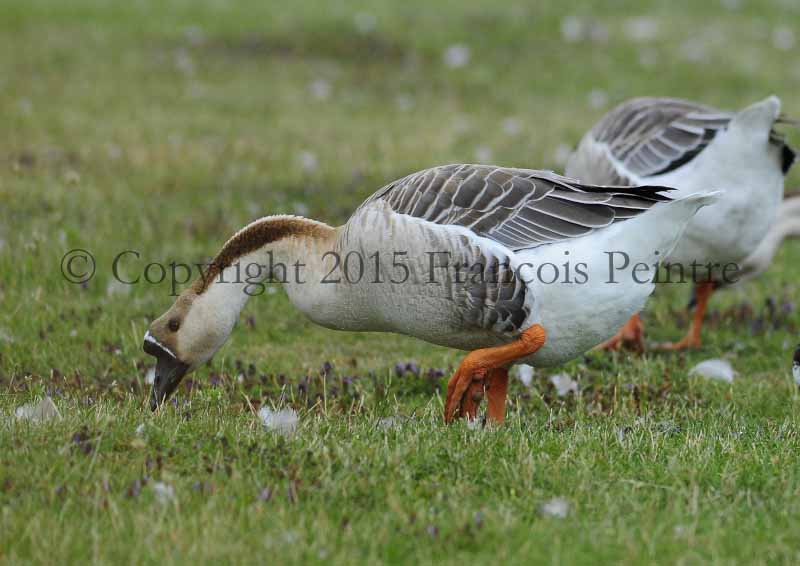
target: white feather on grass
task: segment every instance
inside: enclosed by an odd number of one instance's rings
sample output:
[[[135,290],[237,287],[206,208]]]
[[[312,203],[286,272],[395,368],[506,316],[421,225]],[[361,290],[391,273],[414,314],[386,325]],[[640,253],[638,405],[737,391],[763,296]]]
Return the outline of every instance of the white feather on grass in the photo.
[[[262,407],[258,413],[260,419],[266,429],[280,434],[289,435],[293,434],[296,430],[299,420],[298,414],[293,409],[289,408],[278,410],[274,410],[268,407]]]
[[[699,375],[706,378],[718,380],[730,383],[733,381],[737,374],[729,362],[723,359],[711,359],[700,362],[689,371],[689,375]]]
[[[567,517],[570,511],[570,503],[565,499],[561,497],[556,497],[551,499],[540,506],[540,513],[544,516],[558,518],[562,519]]]
[[[34,422],[42,422],[61,417],[57,407],[50,397],[44,397],[41,401],[29,403],[19,407],[15,411],[15,416],[17,420],[24,420]]]
[[[152,489],[158,501],[163,504],[172,503],[175,499],[175,489],[170,485],[160,481],[152,483]]]
[[[471,51],[469,47],[463,44],[453,44],[446,49],[443,54],[443,60],[446,66],[450,68],[460,68],[469,64],[471,56]]]
[[[517,364],[517,375],[520,380],[526,387],[530,387],[532,383],[534,375],[534,368],[527,364]]]
[[[403,417],[393,416],[388,417],[384,417],[379,419],[377,424],[380,429],[387,430],[398,428],[402,425],[403,421]]]
[[[563,397],[567,395],[571,392],[577,394],[579,389],[578,383],[565,373],[559,373],[550,377],[550,381],[556,389],[557,394],[559,397]]]

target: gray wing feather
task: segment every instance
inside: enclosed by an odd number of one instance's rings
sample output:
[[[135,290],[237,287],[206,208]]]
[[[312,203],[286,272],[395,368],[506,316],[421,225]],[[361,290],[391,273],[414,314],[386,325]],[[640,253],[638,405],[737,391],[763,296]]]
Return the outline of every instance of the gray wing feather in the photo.
[[[605,145],[609,154],[622,168],[620,175],[632,174],[641,178],[667,173],[689,162],[702,152],[720,131],[726,129],[734,114],[684,100],[665,98],[635,98],[622,104],[607,114],[590,132],[596,143]]]
[[[618,221],[636,216],[660,201],[670,200],[659,191],[669,190],[662,187],[594,187],[546,171],[457,164],[438,167],[414,173],[379,190],[361,206],[381,200],[397,214],[404,214],[439,224],[463,226],[480,236],[489,238],[514,250],[529,248],[556,241],[582,236]]]

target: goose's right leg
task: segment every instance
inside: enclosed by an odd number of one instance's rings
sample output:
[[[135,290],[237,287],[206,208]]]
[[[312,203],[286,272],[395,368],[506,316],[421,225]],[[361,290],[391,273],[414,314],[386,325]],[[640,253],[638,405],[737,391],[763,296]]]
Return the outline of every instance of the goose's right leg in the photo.
[[[696,283],[695,290],[696,304],[692,320],[689,328],[684,338],[675,343],[660,344],[659,349],[672,351],[692,349],[698,349],[701,345],[701,329],[708,302],[715,289],[715,283],[711,282]]]
[[[489,420],[498,423],[504,422],[505,416],[505,407],[507,395],[508,379],[508,369],[504,367],[502,368],[495,368],[489,372],[488,379],[488,400],[487,415]]]

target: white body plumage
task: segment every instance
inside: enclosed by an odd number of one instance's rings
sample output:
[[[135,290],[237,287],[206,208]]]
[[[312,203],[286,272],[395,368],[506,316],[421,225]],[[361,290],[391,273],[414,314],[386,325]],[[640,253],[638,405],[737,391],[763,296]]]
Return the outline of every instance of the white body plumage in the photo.
[[[393,212],[383,205],[364,208],[348,222],[351,228],[339,251],[340,256],[369,257],[378,252],[384,258],[391,258],[395,251],[411,251],[405,258],[413,276],[401,283],[314,286],[289,284],[286,289],[292,301],[315,322],[332,329],[394,332],[413,336],[435,344],[466,350],[495,346],[515,339],[517,332],[505,333],[492,329],[474,329],[464,324],[464,314],[455,294],[459,292],[458,285],[448,285],[445,267],[434,271],[435,283],[431,282],[429,251],[449,252],[456,258],[462,249],[478,248],[484,256],[509,258],[512,270],[521,274],[527,285],[526,302],[531,311],[520,327],[524,329],[538,323],[547,329],[547,341],[539,351],[520,362],[544,366],[556,365],[581,354],[608,337],[633,314],[641,309],[654,288],[655,264],[673,249],[686,225],[699,209],[715,200],[715,194],[697,194],[657,205],[639,217],[615,224],[582,237],[515,252],[489,239],[480,237],[463,227],[440,225]],[[559,279],[551,283],[552,269],[535,273],[544,263],[559,267]],[[326,270],[309,271],[309,280],[318,280]],[[383,274],[391,274],[391,261],[382,263]],[[565,282],[565,262],[571,266],[570,282]],[[641,266],[637,273],[632,273],[635,265]]]

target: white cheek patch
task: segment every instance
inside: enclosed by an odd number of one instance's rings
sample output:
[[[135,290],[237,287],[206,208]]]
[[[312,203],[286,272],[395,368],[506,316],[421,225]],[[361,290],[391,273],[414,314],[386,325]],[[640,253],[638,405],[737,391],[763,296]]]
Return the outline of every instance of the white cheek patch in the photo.
[[[197,365],[209,360],[226,341],[248,296],[242,291],[242,285],[218,282],[212,285],[202,294],[195,299],[185,315],[176,347],[181,353],[185,362]],[[231,277],[227,276],[230,282]]]
[[[144,341],[148,342],[155,345],[166,352],[171,356],[176,359],[178,359],[176,355],[168,348],[152,336],[148,330],[144,337]]]

